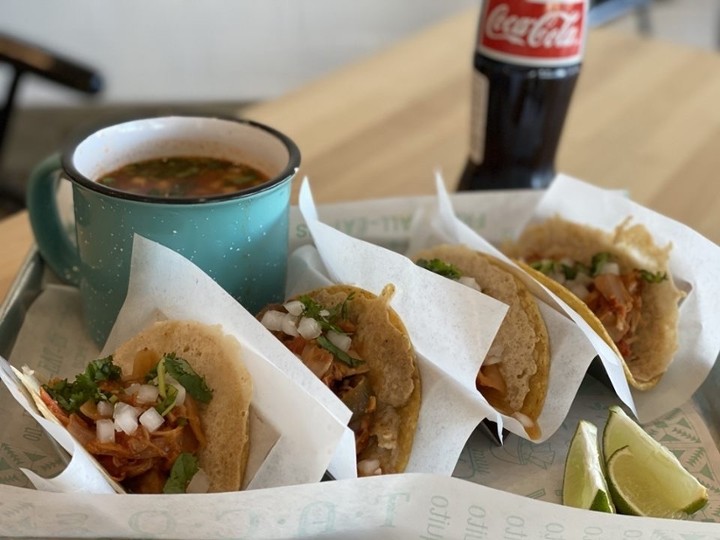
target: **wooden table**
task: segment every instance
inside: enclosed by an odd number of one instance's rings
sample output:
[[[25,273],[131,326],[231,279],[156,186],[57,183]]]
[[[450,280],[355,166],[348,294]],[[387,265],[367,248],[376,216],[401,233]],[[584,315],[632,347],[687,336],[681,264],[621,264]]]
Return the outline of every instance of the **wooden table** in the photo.
[[[293,93],[242,112],[244,116],[276,126],[296,140],[303,154],[302,174],[310,176],[315,197],[318,203],[409,194],[433,193],[432,170],[440,166],[448,182],[456,180],[467,155],[469,124],[469,94],[476,11],[471,10],[442,22],[370,58],[340,70]],[[623,34],[607,29],[594,29],[589,35],[585,63],[566,124],[557,163],[560,171],[609,188],[628,188],[634,200],[688,224],[714,241],[720,242],[720,197],[714,183],[720,169],[720,105],[720,57],[713,53]],[[33,240],[25,212],[0,222],[0,298],[4,297]]]

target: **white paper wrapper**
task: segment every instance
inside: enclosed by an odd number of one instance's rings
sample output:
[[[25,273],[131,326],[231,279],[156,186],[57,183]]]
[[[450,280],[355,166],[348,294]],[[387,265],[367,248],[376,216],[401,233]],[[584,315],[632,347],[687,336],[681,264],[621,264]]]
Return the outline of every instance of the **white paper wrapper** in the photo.
[[[458,244],[495,257],[516,270],[515,274],[534,294],[548,331],[551,357],[547,396],[542,413],[538,419],[541,436],[536,442],[542,442],[552,435],[562,424],[588,368],[596,353],[585,335],[574,323],[544,301],[548,298],[544,289],[497,249],[463,222],[456,216],[441,175],[436,173],[437,201],[435,205],[427,207],[416,213],[410,235],[408,254],[411,258],[415,252],[441,244]],[[504,425],[509,431],[529,440],[526,430],[516,419],[503,415]]]
[[[384,476],[274,489],[196,496],[137,496],[76,494],[72,497],[5,486],[0,486],[3,504],[0,508],[0,535],[7,537],[33,536],[46,538],[58,536],[76,538],[164,538],[201,540],[223,538],[254,538],[267,540],[295,538],[364,540],[449,539],[482,540],[549,539],[692,539],[718,539],[718,524],[635,517],[584,511],[519,496],[454,478],[413,474]]]
[[[644,207],[616,192],[599,188],[564,175],[559,175],[540,201],[529,221],[535,223],[558,214],[568,220],[611,232],[626,218],[631,217],[633,223],[643,224],[651,233],[656,244],[662,246],[672,243],[673,248],[670,254],[669,268],[678,288],[688,293],[681,303],[678,333],[679,348],[668,370],[657,385],[649,391],[631,391],[622,373],[620,359],[587,326],[583,327],[591,337],[619,397],[637,412],[639,419],[644,422],[657,418],[689,400],[707,376],[715,362],[720,348],[720,311],[717,307],[720,296],[720,281],[716,278],[720,266],[720,247],[685,225]]]

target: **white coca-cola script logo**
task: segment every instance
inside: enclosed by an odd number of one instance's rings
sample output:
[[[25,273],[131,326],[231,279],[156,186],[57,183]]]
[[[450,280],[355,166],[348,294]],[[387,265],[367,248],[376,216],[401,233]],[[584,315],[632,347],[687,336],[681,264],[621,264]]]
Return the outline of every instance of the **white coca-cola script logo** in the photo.
[[[574,47],[579,45],[581,39],[580,26],[582,13],[576,11],[572,12],[562,11],[548,11],[537,17],[522,16],[510,13],[510,8],[508,4],[498,4],[488,15],[485,27],[485,36],[491,39],[506,41],[514,45],[536,49],[544,48],[550,49]]]

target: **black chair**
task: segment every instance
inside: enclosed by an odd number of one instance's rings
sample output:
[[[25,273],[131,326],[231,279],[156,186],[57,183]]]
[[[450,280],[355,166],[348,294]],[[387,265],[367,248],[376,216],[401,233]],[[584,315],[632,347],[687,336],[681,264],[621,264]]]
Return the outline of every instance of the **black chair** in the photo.
[[[91,68],[54,52],[0,32],[0,63],[8,64],[12,70],[12,77],[8,86],[4,104],[0,114],[0,165],[2,164],[4,143],[13,115],[17,90],[24,75],[29,73],[88,95],[93,95],[102,91],[103,83],[100,74]],[[14,206],[18,209],[24,207],[24,194],[16,193],[0,177],[0,199],[4,199],[4,206]]]

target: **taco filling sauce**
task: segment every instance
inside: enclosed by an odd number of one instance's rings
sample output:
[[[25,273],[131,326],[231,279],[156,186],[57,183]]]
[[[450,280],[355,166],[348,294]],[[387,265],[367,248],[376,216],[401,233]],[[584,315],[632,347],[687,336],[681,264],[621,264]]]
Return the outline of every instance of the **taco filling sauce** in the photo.
[[[610,253],[601,252],[594,255],[589,265],[568,259],[557,260],[542,258],[538,256],[528,257],[527,261],[531,267],[541,272],[562,285],[585,303],[602,324],[624,358],[629,358],[633,342],[637,339],[637,330],[642,318],[642,295],[644,288],[667,279],[667,275],[661,272],[655,273],[639,269],[622,272]]]
[[[386,382],[391,381],[396,385],[392,393],[393,397],[388,399],[371,367],[371,362],[361,354],[363,348],[358,337],[358,327],[361,323],[352,308],[359,300],[351,293],[322,303],[307,295],[280,305],[271,305],[261,315],[261,322],[319,378],[335,393],[353,413],[349,425],[355,434],[358,476],[364,476],[400,472],[391,464],[396,463],[401,444],[402,419],[399,410],[408,402],[414,383],[410,377],[393,379],[392,374],[385,373]]]
[[[208,488],[207,475],[198,467],[196,454],[207,443],[198,411],[199,403],[208,403],[213,395],[203,378],[196,374],[185,360],[172,354],[160,355],[148,350],[142,350],[136,355],[131,376],[123,377],[120,367],[114,364],[111,356],[94,361],[72,383],[65,379],[54,379],[41,387],[41,398],[61,423],[100,463],[110,476],[131,493],[166,493],[205,492]]]

